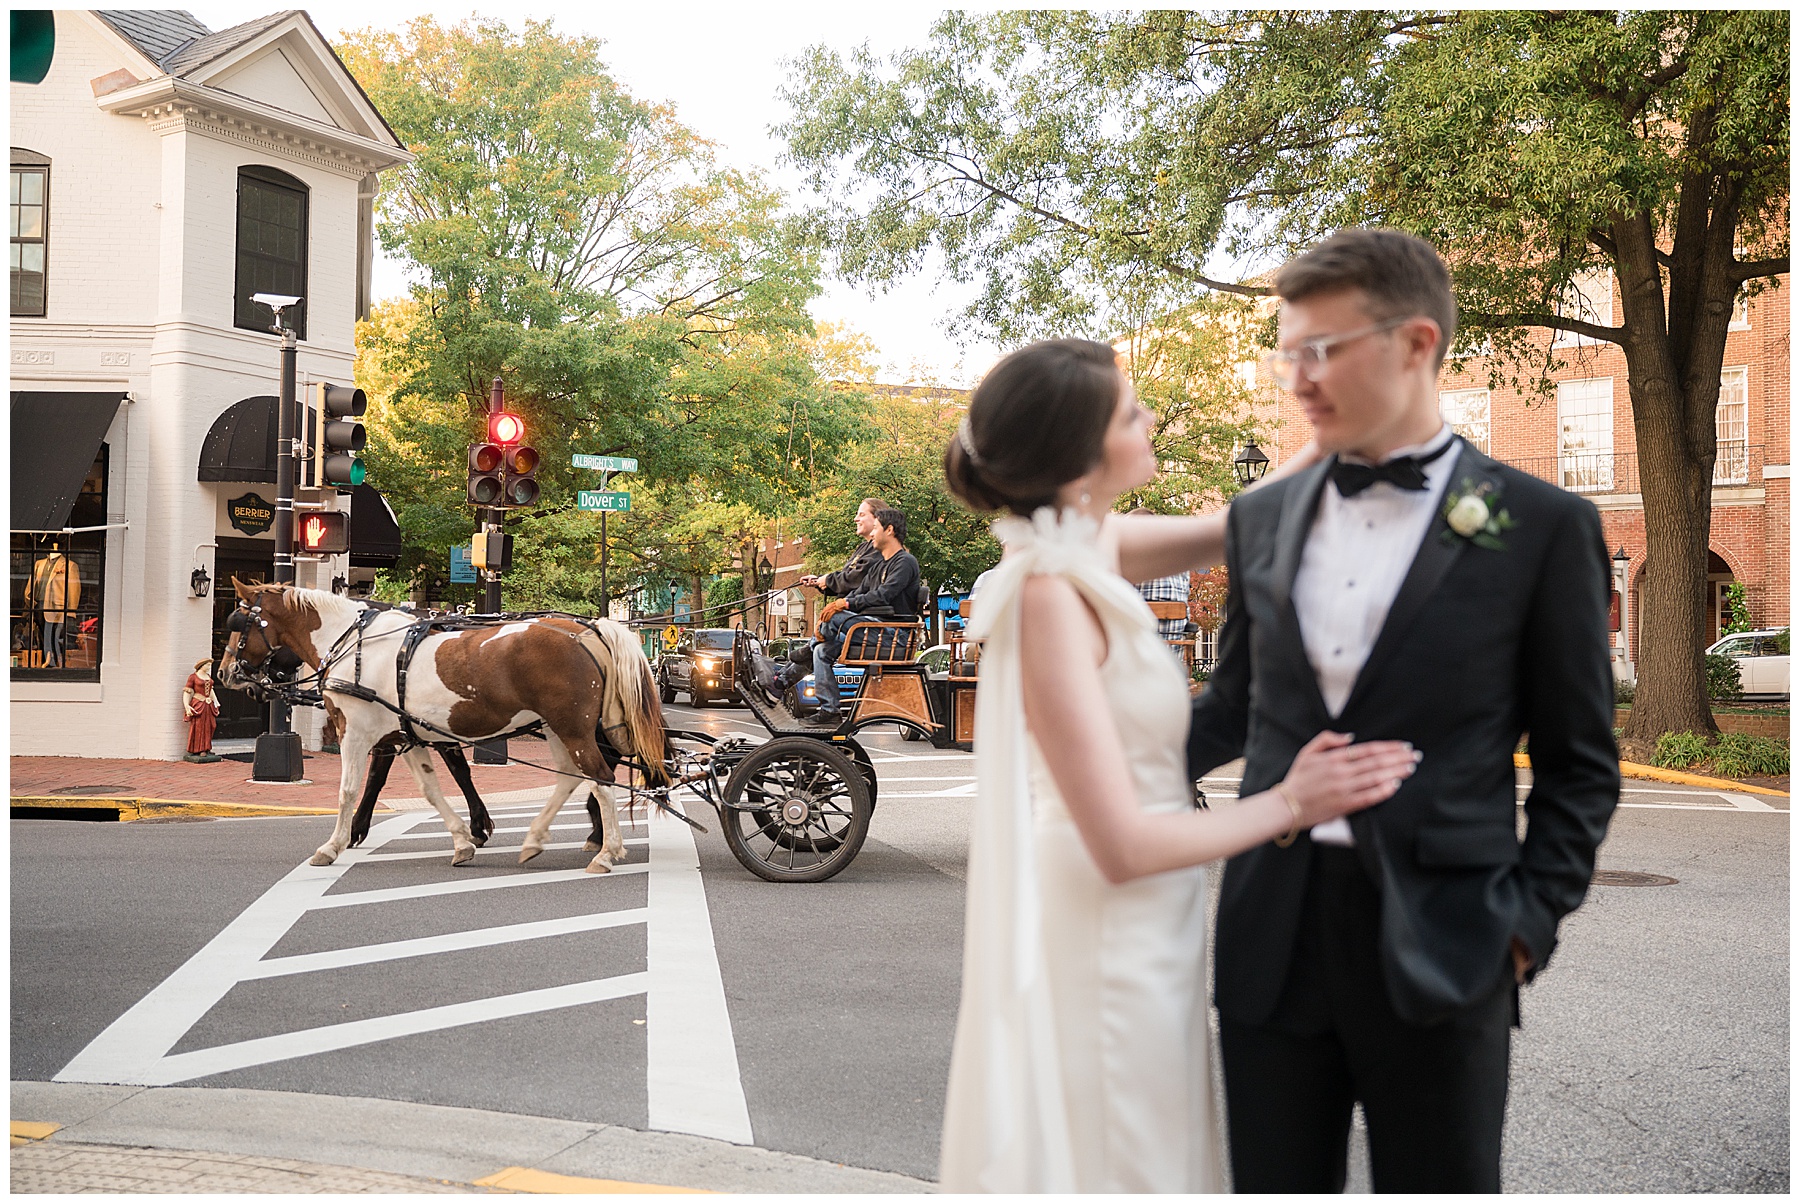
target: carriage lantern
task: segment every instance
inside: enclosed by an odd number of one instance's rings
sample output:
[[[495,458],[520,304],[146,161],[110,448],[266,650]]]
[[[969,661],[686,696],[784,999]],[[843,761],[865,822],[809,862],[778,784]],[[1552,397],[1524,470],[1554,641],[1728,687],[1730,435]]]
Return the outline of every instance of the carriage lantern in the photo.
[[[1232,462],[1235,475],[1241,485],[1247,486],[1261,479],[1270,464],[1269,458],[1252,441],[1246,443]]]

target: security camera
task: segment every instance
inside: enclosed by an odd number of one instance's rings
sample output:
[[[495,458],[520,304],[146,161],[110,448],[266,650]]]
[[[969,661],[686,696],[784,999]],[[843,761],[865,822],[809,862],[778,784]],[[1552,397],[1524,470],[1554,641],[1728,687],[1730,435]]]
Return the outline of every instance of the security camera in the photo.
[[[291,296],[263,293],[252,294],[251,300],[256,303],[262,304],[278,312],[301,302],[303,298],[296,296]]]

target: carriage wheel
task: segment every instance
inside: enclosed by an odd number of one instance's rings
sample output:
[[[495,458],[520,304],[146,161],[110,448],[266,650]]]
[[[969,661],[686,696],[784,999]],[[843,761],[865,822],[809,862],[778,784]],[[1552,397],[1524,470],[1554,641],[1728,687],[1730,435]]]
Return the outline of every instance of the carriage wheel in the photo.
[[[874,764],[866,750],[854,738],[844,742],[850,751],[867,784],[871,808],[878,802],[878,780]]]
[[[758,747],[738,764],[727,781],[720,810],[727,846],[744,867],[765,880],[780,882],[815,882],[829,879],[851,863],[865,840],[873,807],[866,781],[856,762],[826,741],[800,735],[772,740]]]

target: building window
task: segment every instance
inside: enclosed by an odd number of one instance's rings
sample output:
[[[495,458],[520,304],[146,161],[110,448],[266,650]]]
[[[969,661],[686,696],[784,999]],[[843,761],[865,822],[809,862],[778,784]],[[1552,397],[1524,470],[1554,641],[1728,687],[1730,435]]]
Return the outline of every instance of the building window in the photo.
[[[49,160],[43,156],[14,147],[9,180],[9,216],[11,283],[11,316],[45,316],[49,170]]]
[[[107,531],[78,529],[86,527],[103,528],[106,521],[107,449],[103,444],[88,473],[67,524],[75,533],[12,532],[11,550],[11,674],[14,680],[99,681],[102,646],[103,575]]]
[[[1613,426],[1613,380],[1609,377],[1559,382],[1558,391],[1560,484],[1565,488],[1580,491],[1607,491],[1614,487]]]
[[[1440,412],[1445,422],[1477,450],[1484,454],[1490,454],[1490,391],[1484,387],[1440,392]]]
[[[1602,271],[1578,277],[1570,284],[1556,307],[1557,316],[1610,327],[1613,321],[1612,314],[1613,284],[1610,272]],[[1558,329],[1553,340],[1554,347],[1591,346],[1602,341],[1589,336]]]
[[[307,297],[308,201],[306,185],[293,177],[270,168],[251,166],[239,170],[236,272],[234,318],[235,327],[267,332],[272,326],[270,309],[249,299],[259,293]],[[284,321],[302,338],[306,337],[308,307],[303,304],[284,311]]]
[[[1749,478],[1748,411],[1748,372],[1745,366],[1723,368],[1715,420],[1717,441],[1714,484],[1745,484]]]

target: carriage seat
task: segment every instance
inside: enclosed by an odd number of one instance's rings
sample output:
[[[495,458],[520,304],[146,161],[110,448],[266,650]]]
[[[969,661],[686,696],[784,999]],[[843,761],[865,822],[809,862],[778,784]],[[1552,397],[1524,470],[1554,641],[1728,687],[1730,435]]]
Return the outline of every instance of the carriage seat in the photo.
[[[836,663],[849,667],[865,667],[871,665],[910,664],[917,658],[924,629],[917,620],[899,619],[864,619],[852,624],[846,631],[842,651]]]

